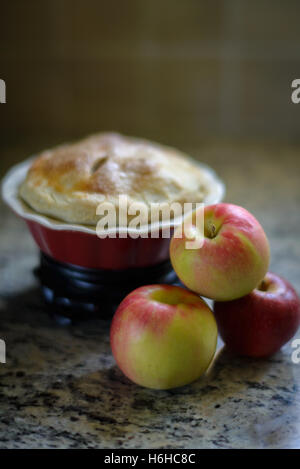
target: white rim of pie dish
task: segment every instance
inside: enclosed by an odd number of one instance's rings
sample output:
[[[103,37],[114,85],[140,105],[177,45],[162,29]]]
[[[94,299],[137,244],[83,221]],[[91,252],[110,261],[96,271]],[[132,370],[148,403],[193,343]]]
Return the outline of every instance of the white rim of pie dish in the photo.
[[[58,231],[76,231],[90,234],[97,235],[96,226],[64,222],[46,215],[40,214],[29,207],[19,196],[19,187],[25,178],[28,170],[36,157],[33,156],[28,159],[12,167],[3,178],[1,186],[2,199],[17,215],[26,220],[35,222],[47,228]],[[209,192],[201,203],[209,205],[221,202],[225,194],[225,185],[217,175],[214,170],[204,164],[194,160],[197,165],[203,171],[204,181],[209,189]],[[148,233],[152,231],[165,229],[177,226],[183,221],[183,215],[173,219],[169,222],[164,223],[160,222],[156,224],[147,225],[144,230],[125,227],[121,227],[103,232],[103,235],[122,233],[126,233],[140,235]]]

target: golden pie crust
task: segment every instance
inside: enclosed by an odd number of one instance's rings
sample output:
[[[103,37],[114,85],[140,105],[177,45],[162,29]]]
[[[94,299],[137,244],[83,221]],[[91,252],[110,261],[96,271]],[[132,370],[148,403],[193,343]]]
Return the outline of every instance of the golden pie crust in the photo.
[[[19,189],[19,196],[35,211],[69,223],[96,225],[99,219],[96,211],[99,204],[104,201],[118,206],[119,195],[127,195],[129,203],[136,202],[144,204],[149,208],[151,203],[169,203],[202,202],[207,192],[207,184],[203,171],[199,165],[190,158],[177,150],[148,141],[115,133],[99,133],[74,143],[62,145],[43,152],[35,159]]]

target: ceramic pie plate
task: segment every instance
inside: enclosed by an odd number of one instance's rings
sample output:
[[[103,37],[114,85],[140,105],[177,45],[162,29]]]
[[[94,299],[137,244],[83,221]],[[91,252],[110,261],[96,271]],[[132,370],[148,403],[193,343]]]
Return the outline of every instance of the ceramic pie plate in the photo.
[[[42,252],[58,261],[67,263],[82,267],[99,269],[118,270],[155,265],[165,261],[169,258],[169,247],[170,237],[159,236],[155,238],[145,237],[154,226],[147,225],[143,231],[144,237],[141,236],[141,231],[130,229],[131,237],[119,237],[125,231],[119,228],[116,237],[109,237],[101,238],[97,235],[95,227],[81,224],[70,224],[38,213],[31,209],[19,196],[19,186],[23,181],[35,157],[31,157],[25,161],[11,168],[2,181],[2,197],[5,203],[20,217],[25,221],[35,241]],[[211,168],[200,163],[196,163],[202,168],[204,182],[208,189],[205,199],[201,201],[207,205],[221,202],[225,194],[225,185]],[[172,229],[182,221],[182,217],[173,220],[167,224],[161,224],[155,227],[160,233],[166,228],[170,228],[170,234]]]

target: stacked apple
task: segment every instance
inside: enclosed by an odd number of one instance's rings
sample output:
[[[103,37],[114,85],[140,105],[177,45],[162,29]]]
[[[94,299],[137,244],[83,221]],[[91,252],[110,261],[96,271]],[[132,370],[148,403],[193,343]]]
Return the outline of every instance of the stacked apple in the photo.
[[[191,250],[184,228],[180,227],[175,232],[170,245],[170,254],[172,265],[180,280],[190,291],[179,287],[163,285],[152,285],[139,288],[127,296],[116,311],[111,328],[111,341],[112,351],[117,363],[126,376],[138,384],[151,388],[164,389],[185,385],[195,380],[206,371],[215,354],[218,330],[227,347],[235,353],[256,357],[271,355],[281,348],[296,332],[300,323],[300,301],[294,289],[288,282],[276,275],[268,272],[270,252],[267,237],[259,222],[244,208],[235,205],[222,203],[205,207],[190,214],[185,221],[196,242],[198,237],[200,248]],[[214,299],[214,315],[208,306],[198,295]],[[204,233],[198,230],[197,218],[204,215]]]

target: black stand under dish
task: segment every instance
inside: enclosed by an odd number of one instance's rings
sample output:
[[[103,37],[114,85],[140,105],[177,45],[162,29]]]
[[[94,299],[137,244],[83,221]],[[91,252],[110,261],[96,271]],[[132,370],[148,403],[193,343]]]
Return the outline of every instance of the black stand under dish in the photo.
[[[179,284],[178,279],[169,261],[150,267],[128,269],[119,271],[115,270],[110,271],[106,270],[90,269],[56,261],[41,252],[40,266],[34,270],[40,282],[43,296],[49,308],[50,315],[60,323],[68,323],[74,320],[93,319],[111,319],[118,305],[128,293],[140,286],[154,283]]]

